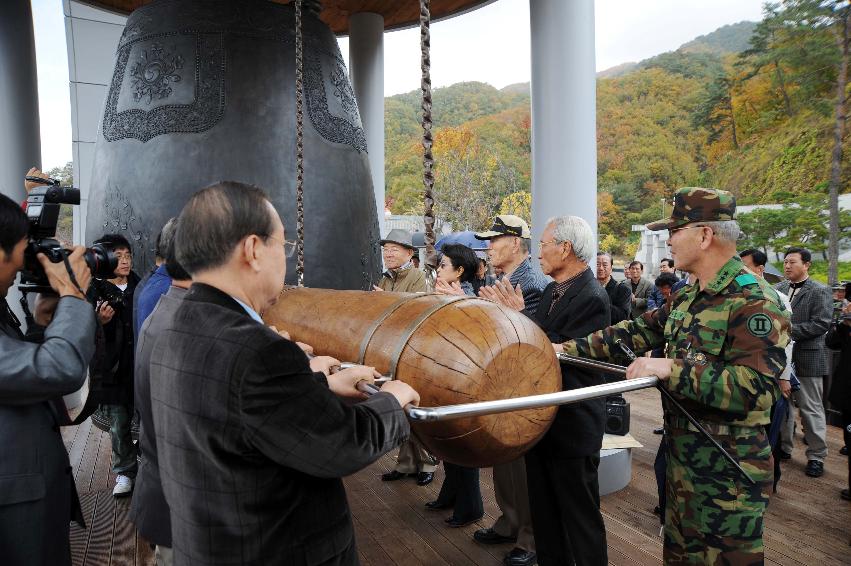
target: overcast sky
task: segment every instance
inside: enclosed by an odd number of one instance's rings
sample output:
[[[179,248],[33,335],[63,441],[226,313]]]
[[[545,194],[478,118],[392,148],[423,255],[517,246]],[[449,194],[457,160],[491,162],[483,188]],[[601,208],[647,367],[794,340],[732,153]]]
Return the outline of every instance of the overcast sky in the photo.
[[[762,0],[595,0],[596,66],[598,71],[629,61],[638,61],[657,54],[675,49],[684,43],[724,25],[745,20],[760,20]],[[435,88],[463,81],[483,81],[501,89],[508,84],[530,81],[529,2],[535,0],[497,0],[484,8],[432,25],[432,81]],[[43,166],[48,169],[72,160],[70,108],[64,19],[61,0],[32,0],[37,56]],[[390,95],[418,89],[420,80],[419,29],[410,29],[385,34],[385,94]],[[347,61],[347,40],[341,39],[340,46]]]

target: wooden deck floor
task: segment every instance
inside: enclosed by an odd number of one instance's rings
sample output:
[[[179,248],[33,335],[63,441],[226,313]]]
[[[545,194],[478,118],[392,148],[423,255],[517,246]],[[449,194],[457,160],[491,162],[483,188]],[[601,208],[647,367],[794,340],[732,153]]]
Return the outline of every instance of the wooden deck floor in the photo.
[[[382,483],[377,476],[393,467],[393,459],[389,455],[345,481],[354,518],[360,556],[364,565],[499,565],[510,545],[487,547],[475,543],[470,536],[478,528],[490,526],[498,512],[494,499],[490,469],[482,471],[482,488],[486,515],[479,523],[460,529],[447,528],[443,522],[447,512],[426,512],[424,503],[435,498],[443,477],[440,470],[433,484],[419,488],[411,481]],[[838,428],[829,427],[828,440],[830,451],[823,478],[813,479],[804,476],[803,445],[797,447],[793,459],[785,464],[779,493],[771,499],[766,520],[766,563],[786,565],[826,565],[851,564],[851,503],[838,499],[839,490],[846,486],[847,463],[838,453],[842,436]],[[71,536],[74,565],[153,565],[152,551],[128,521],[129,499],[116,500],[110,495],[114,480],[110,470],[110,445],[109,436],[87,423],[63,431],[88,525],[85,530],[72,525]],[[632,407],[632,433],[645,447],[633,450],[633,479],[626,489],[603,498],[602,506],[607,532],[610,564],[631,566],[661,564],[662,548],[657,518],[651,513],[656,501],[656,489],[652,466],[659,440],[651,431],[661,421],[658,395],[654,390],[628,394]]]

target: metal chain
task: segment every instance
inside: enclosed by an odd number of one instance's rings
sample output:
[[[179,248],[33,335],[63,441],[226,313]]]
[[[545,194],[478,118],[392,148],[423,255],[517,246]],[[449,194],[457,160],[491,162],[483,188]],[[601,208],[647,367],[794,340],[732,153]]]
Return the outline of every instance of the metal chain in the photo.
[[[433,141],[432,132],[432,93],[430,73],[430,0],[420,0],[421,63],[422,117],[423,136],[422,141],[423,151],[424,213],[426,256],[425,260],[426,266],[433,272],[437,266],[435,247],[434,220],[434,199],[433,188],[434,184],[433,167],[434,162],[432,152]],[[428,268],[425,274],[429,274]]]
[[[296,188],[297,218],[297,283],[299,287],[304,287],[304,208],[303,204],[304,180],[304,148],[303,139],[304,135],[303,112],[303,44],[302,21],[302,10],[303,0],[295,0],[294,4],[295,12],[295,22],[296,90],[296,167],[297,171]]]

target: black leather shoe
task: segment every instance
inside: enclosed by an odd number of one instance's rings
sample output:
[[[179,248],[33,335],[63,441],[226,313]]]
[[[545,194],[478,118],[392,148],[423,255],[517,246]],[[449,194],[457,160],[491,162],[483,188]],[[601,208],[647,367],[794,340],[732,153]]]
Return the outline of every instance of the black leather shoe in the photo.
[[[792,458],[792,454],[784,451],[780,450],[779,454],[781,460],[789,460]]]
[[[480,516],[468,519],[457,519],[454,515],[447,518],[445,522],[449,527],[454,528],[458,528],[463,527],[476,522],[482,518],[484,514],[480,515]]]
[[[851,490],[847,489],[842,489],[840,495],[841,499],[848,501],[851,501]]]
[[[664,434],[664,427],[653,428],[653,434],[660,435]]]
[[[815,460],[810,460],[807,464],[805,471],[806,475],[812,477],[821,477],[824,472],[824,467],[822,462]]]
[[[486,528],[484,529],[480,529],[474,532],[473,537],[477,542],[485,544],[493,544],[512,543],[516,542],[517,538],[510,536],[502,536],[491,528]]]
[[[433,481],[434,473],[432,472],[419,472],[417,475],[417,479],[416,483],[420,486],[425,486],[429,484]]]
[[[507,566],[533,566],[536,562],[536,553],[516,547],[507,553],[502,563]]]
[[[405,477],[418,475],[414,473],[408,474],[394,470],[393,471],[385,473],[381,476],[382,481],[396,481]]]
[[[848,451],[848,446],[844,446],[840,449],[839,454],[844,456],[848,456],[849,452]]]
[[[453,505],[435,500],[430,502],[425,503],[425,508],[429,510],[442,510],[451,508]]]

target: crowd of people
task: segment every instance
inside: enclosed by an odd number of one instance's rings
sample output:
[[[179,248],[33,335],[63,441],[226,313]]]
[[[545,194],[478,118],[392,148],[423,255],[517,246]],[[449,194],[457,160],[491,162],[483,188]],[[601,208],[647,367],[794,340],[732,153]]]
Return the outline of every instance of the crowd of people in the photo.
[[[16,455],[0,460],[0,552],[7,564],[70,564],[68,521],[82,519],[53,403],[82,385],[87,367],[110,424],[115,497],[132,496],[130,517],[142,537],[155,546],[157,564],[358,564],[356,541],[342,479],[398,447],[397,465],[380,478],[389,482],[412,478],[422,487],[432,482],[439,462],[412,434],[403,407],[420,402],[417,392],[400,381],[385,381],[377,394],[367,397],[357,387],[379,376],[373,367],[346,365],[321,353],[321,346],[291,341],[285,330],[264,325],[261,314],[281,297],[287,262],[295,246],[264,191],[236,182],[221,182],[198,191],[162,229],[156,245],[157,264],[141,279],[133,269],[132,245],[119,234],[102,236],[118,259],[113,277],[93,281],[81,247],[73,248],[65,264],[38,259],[59,299],[41,322],[47,327],[41,344],[24,342],[16,317],[3,301],[0,319],[0,443]],[[677,192],[671,216],[649,226],[668,230],[671,257],[661,261],[656,281],[646,279],[641,261],[628,263],[623,282],[613,279],[613,256],[598,249],[590,224],[575,216],[552,217],[541,229],[537,262],[532,262],[532,232],[517,215],[497,215],[489,229],[476,233],[480,250],[456,243],[442,246],[433,284],[417,266],[418,252],[408,231],[395,229],[379,241],[385,269],[373,291],[478,296],[528,316],[548,335],[555,351],[627,364],[626,378],[654,375],[754,480],[751,485],[665,397],[659,510],[664,526],[664,558],[667,563],[760,563],[763,558],[763,517],[770,493],[794,447],[797,406],[806,439],[807,476],[822,476],[827,452],[823,391],[827,347],[842,351],[829,401],[842,412],[847,446],[851,430],[851,303],[842,298],[836,308],[829,288],[809,278],[810,252],[800,247],[785,251],[784,281],[774,288],[762,277],[768,260],[761,250],[736,250],[735,198],[725,191],[689,188]],[[604,398],[559,407],[549,432],[521,458],[492,468],[499,518],[472,534],[479,544],[514,544],[503,558],[506,565],[608,564],[606,529],[600,509],[598,470],[605,425]],[[447,513],[446,527],[463,527],[484,518],[479,470],[444,461],[445,476],[437,498],[424,507]],[[30,226],[19,205],[0,197],[0,296],[5,297],[22,265]],[[565,391],[601,384],[608,378],[599,372],[562,365]],[[139,414],[139,448],[131,439],[132,415]]]

